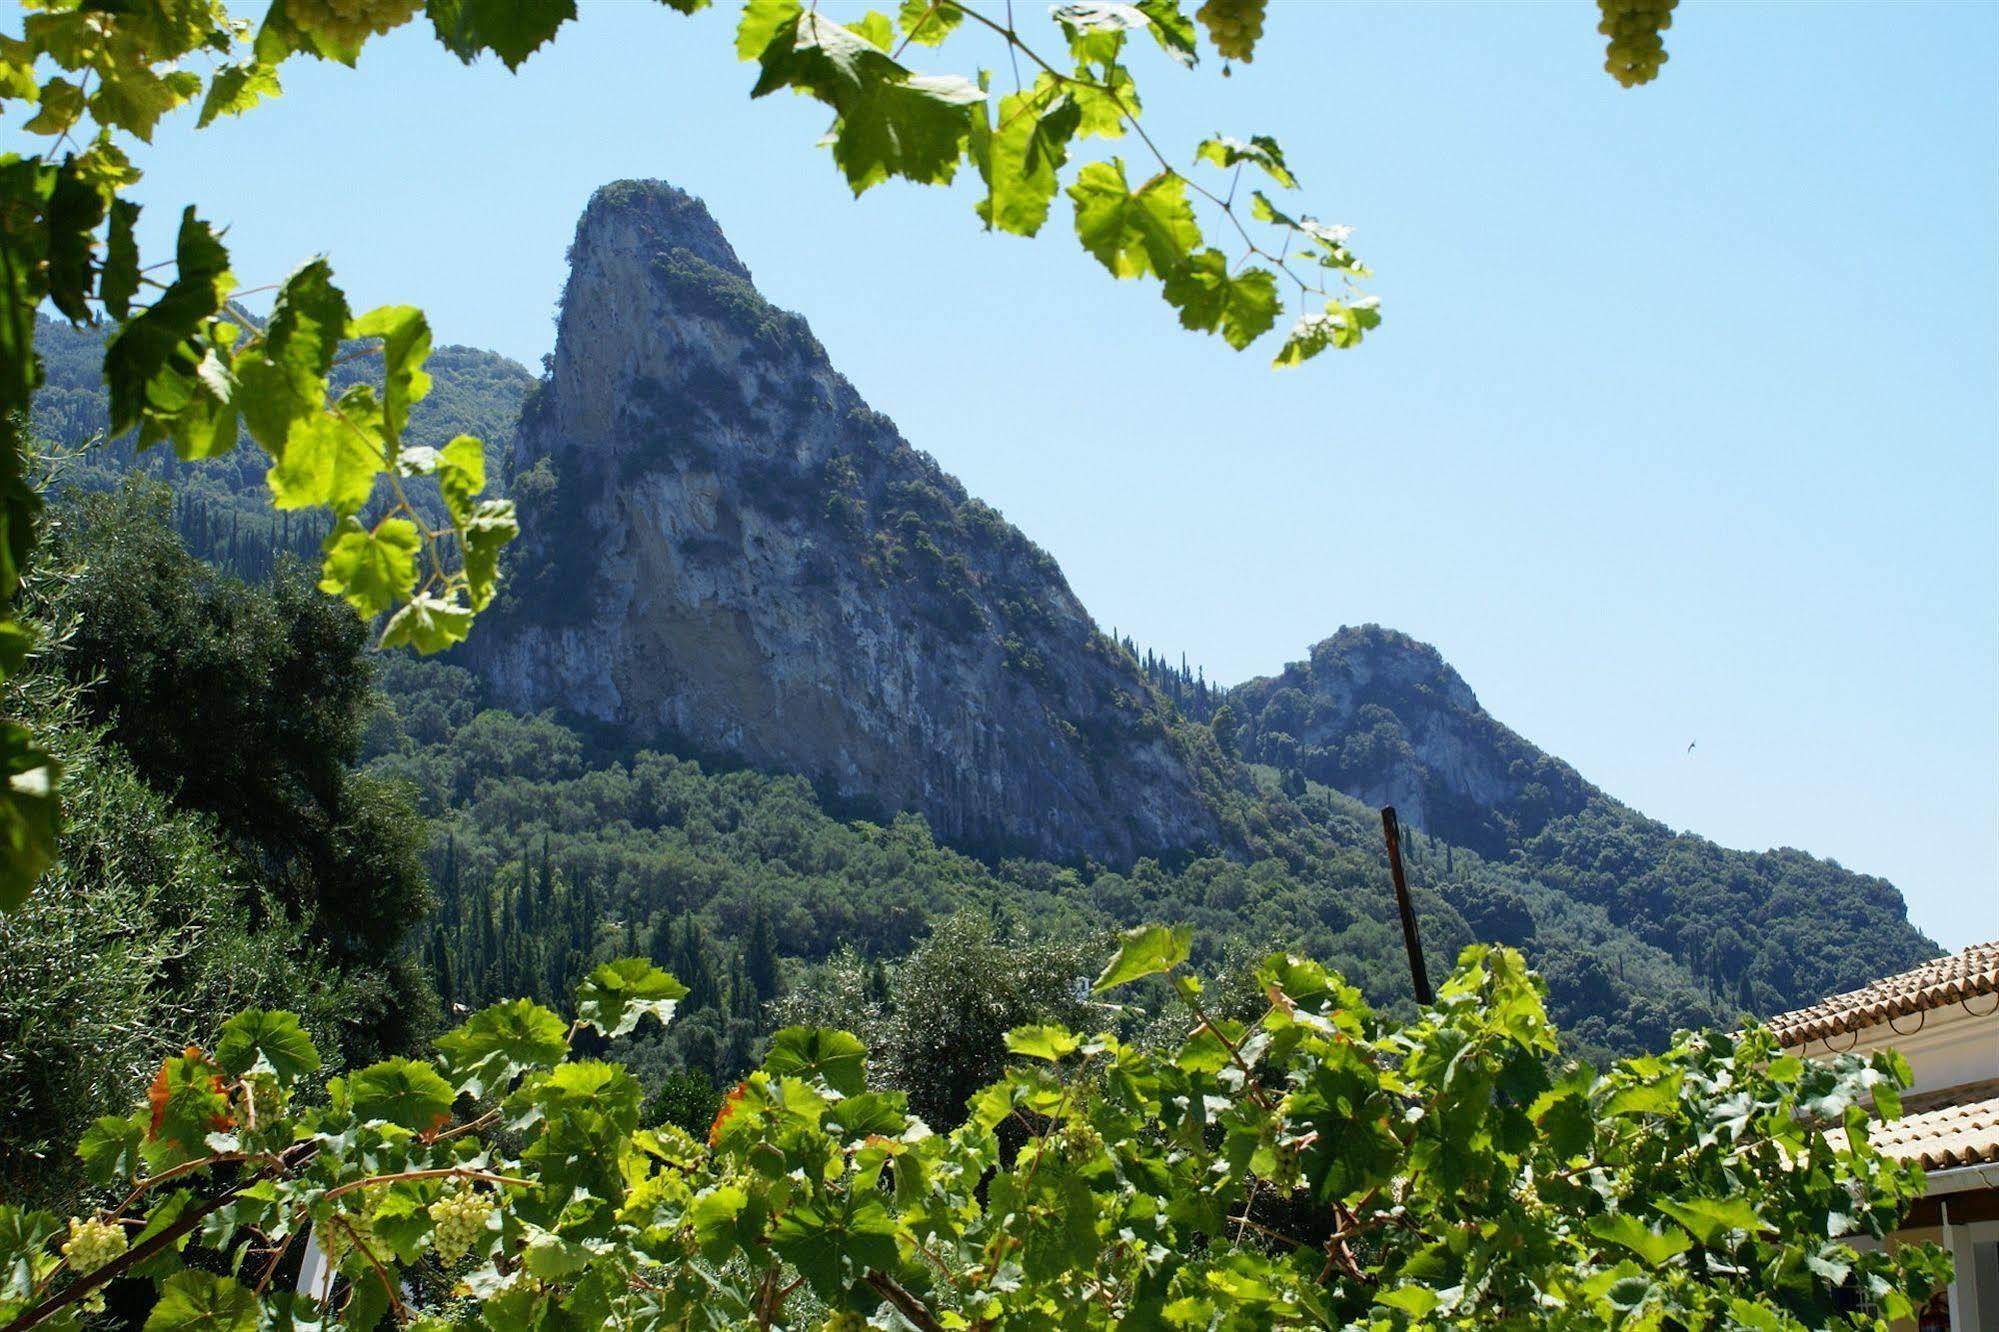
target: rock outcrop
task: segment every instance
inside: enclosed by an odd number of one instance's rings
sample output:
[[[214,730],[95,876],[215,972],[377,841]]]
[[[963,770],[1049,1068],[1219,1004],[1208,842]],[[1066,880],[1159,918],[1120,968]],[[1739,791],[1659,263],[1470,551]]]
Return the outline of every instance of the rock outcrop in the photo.
[[[1433,647],[1393,630],[1371,625],[1345,628],[1311,648],[1309,660],[1289,664],[1280,675],[1253,680],[1232,690],[1229,702],[1240,723],[1239,742],[1244,756],[1304,775],[1374,805],[1395,804],[1404,821],[1444,839],[1498,857],[1552,819],[1581,810],[1594,790],[1570,766],[1546,754],[1489,716],[1466,683]]]
[[[1078,603],[1053,560],[899,435],[835,370],[803,319],[770,306],[700,201],[660,182],[621,182],[598,191],[578,224],[551,369],[524,409],[508,479],[524,520],[504,601],[469,646],[496,699],[521,711],[557,707],[616,728],[630,743],[671,743],[768,769],[803,773],[833,795],[867,809],[920,811],[940,837],[982,850],[1126,864],[1140,854],[1213,843],[1218,820],[1202,790],[1215,764]]]

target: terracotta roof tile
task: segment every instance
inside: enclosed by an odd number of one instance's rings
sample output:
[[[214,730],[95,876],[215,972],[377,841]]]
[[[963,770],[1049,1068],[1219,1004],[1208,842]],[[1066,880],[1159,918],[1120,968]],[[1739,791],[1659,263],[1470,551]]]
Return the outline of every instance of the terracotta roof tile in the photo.
[[[1907,1114],[1896,1121],[1871,1125],[1868,1139],[1882,1154],[1902,1160],[1916,1159],[1926,1169],[1934,1170],[1999,1161],[1999,1083],[1988,1080],[1948,1090],[1970,1096],[1989,1091],[1983,1099],[1958,1101]],[[1843,1146],[1844,1130],[1833,1130],[1826,1135],[1833,1146]]]
[[[1785,1046],[1798,1045],[1968,999],[1999,992],[1999,940],[1970,947],[1852,991],[1828,997],[1811,1006],[1773,1017],[1769,1023]]]

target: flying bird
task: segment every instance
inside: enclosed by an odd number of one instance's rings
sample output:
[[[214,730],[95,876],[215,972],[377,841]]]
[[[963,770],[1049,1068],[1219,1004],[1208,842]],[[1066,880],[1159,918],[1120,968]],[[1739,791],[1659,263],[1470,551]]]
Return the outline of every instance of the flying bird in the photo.
[[[1696,742],[1690,742],[1686,752],[1690,753],[1694,750]]]

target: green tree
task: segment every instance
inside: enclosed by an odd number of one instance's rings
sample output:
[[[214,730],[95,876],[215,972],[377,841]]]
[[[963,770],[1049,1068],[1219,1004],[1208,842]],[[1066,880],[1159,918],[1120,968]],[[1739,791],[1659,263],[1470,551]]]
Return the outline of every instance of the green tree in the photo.
[[[245,910],[275,907],[324,946],[328,959],[357,982],[346,1052],[363,1060],[411,1047],[433,1022],[434,1000],[415,960],[402,955],[402,940],[431,907],[421,855],[427,831],[398,787],[352,771],[374,690],[364,625],[294,572],[260,589],[212,572],[186,553],[169,525],[165,489],[143,484],[85,498],[67,510],[53,543],[56,560],[76,572],[53,587],[43,616],[66,625],[54,664],[84,689],[84,705],[149,783],[184,807],[207,815],[257,886]]]
[[[742,947],[744,972],[755,1003],[767,1003],[776,998],[782,985],[775,927],[767,905],[760,897],[753,905]]]
[[[46,891],[0,921],[0,1194],[19,1204],[71,1206],[86,1181],[68,1147],[96,1117],[124,1108],[125,1097],[167,1056],[194,1040],[210,1045],[228,1014],[248,1004],[286,1004],[299,1012],[323,1048],[338,1049],[348,1013],[365,1013],[375,998],[365,977],[344,978],[224,840],[213,820],[174,802],[148,782],[94,714],[84,688],[50,669],[36,669],[6,683],[9,703],[36,717],[51,748],[70,773],[77,805],[62,834],[62,858]]]

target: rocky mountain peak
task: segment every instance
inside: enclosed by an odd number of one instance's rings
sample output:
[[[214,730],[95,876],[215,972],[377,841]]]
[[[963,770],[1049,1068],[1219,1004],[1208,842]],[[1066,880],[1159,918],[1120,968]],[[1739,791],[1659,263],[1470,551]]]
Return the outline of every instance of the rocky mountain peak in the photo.
[[[750,282],[751,276],[700,199],[660,180],[622,180],[601,187],[591,196],[579,220],[570,260],[574,264],[598,252],[620,251],[631,257],[647,258],[674,250],[684,250],[722,271]]]
[[[1433,646],[1376,624],[1344,628],[1312,647],[1307,660],[1289,664],[1279,676],[1254,679],[1231,694],[1231,708],[1241,715],[1240,743],[1245,757],[1292,770],[1376,805],[1394,804],[1408,823],[1440,837],[1497,857],[1554,818],[1579,811],[1593,790],[1569,765],[1547,755],[1487,714],[1466,682]]]
[[[635,743],[667,743],[768,769],[802,773],[836,797],[882,811],[918,810],[943,837],[981,849],[1113,863],[1216,841],[1219,821],[1202,791],[1224,762],[1203,731],[1180,724],[1128,657],[1100,633],[1047,554],[913,447],[837,373],[803,319],[769,305],[699,201],[661,182],[626,182],[600,190],[578,224],[551,372],[524,410],[510,472],[524,527],[506,603],[472,649],[498,700],[524,711],[558,707],[613,726]]]

